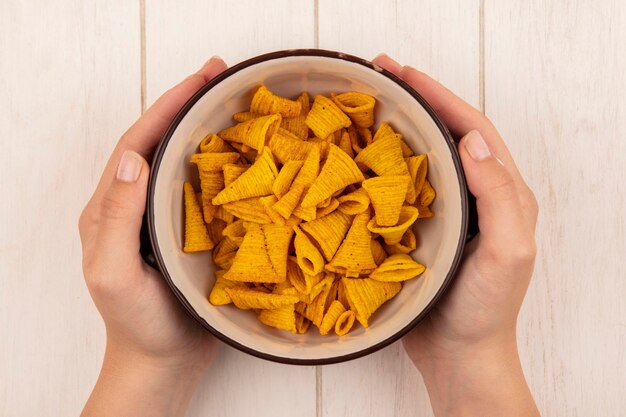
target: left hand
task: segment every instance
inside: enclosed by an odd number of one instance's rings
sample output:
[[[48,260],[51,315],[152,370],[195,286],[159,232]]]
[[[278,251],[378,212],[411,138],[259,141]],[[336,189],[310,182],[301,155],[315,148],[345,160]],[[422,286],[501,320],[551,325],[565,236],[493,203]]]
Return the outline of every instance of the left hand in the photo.
[[[79,221],[79,228],[83,251],[83,267],[85,279],[91,295],[106,325],[107,349],[105,364],[112,361],[193,372],[205,370],[212,361],[216,345],[214,338],[189,317],[175,298],[160,273],[144,263],[140,255],[140,230],[145,209],[149,170],[148,159],[173,118],[186,101],[209,80],[227,68],[221,59],[214,57],[198,71],[161,96],[121,138],[107,164],[94,194],[84,209]]]

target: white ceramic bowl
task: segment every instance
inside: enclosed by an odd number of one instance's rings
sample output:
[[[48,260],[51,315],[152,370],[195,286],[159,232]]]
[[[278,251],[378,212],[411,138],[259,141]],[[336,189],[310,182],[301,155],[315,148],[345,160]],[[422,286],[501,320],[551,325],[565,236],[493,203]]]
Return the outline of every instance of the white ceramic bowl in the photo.
[[[146,215],[153,259],[178,298],[187,309],[206,329],[225,342],[243,351],[262,358],[290,364],[328,364],[356,358],[378,350],[398,339],[424,318],[449,284],[459,263],[467,236],[468,214],[467,191],[455,144],[446,128],[423,98],[397,77],[366,60],[336,52],[317,50],[291,50],[276,52],[256,57],[230,68],[207,84],[187,102],[172,123],[156,151],[152,166]],[[354,90],[369,94],[377,98],[376,121],[389,121],[416,153],[427,153],[429,161],[429,178],[438,194],[433,206],[436,217],[417,221],[418,248],[412,255],[428,268],[420,278],[406,282],[401,292],[377,311],[370,321],[369,330],[357,325],[348,335],[340,338],[333,335],[322,336],[313,329],[303,336],[267,327],[259,322],[252,312],[239,310],[231,305],[215,307],[207,301],[215,270],[210,253],[186,254],[182,251],[183,229],[183,211],[182,184],[187,180],[197,183],[195,168],[188,162],[203,137],[210,132],[216,132],[232,124],[232,114],[248,109],[253,88],[262,83],[279,95],[294,97],[306,89],[311,95]]]

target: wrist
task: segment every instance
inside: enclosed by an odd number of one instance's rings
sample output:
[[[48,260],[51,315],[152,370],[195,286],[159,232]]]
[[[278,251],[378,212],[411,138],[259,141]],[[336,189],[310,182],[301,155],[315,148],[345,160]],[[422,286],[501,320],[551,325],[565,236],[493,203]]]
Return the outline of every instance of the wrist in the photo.
[[[413,348],[406,350],[416,366],[425,378],[434,377],[443,374],[465,376],[491,369],[500,368],[519,362],[515,333],[507,333],[478,341],[468,342],[457,341],[448,343],[444,346],[420,346],[420,350]],[[412,355],[413,351],[419,354]]]
[[[472,416],[476,415],[487,416],[510,415],[509,410],[517,408],[517,416],[534,416],[539,415],[525,380],[518,354],[515,335],[468,344],[453,353],[449,352],[436,354],[426,360],[422,354],[419,361],[414,361],[422,375],[436,416]]]
[[[149,356],[108,344],[102,366],[101,372],[93,392],[83,412],[82,416],[121,415],[169,416],[183,416],[190,400],[203,375],[202,368],[178,364],[174,366],[170,363],[157,360]],[[104,403],[108,405],[105,413],[100,406]]]

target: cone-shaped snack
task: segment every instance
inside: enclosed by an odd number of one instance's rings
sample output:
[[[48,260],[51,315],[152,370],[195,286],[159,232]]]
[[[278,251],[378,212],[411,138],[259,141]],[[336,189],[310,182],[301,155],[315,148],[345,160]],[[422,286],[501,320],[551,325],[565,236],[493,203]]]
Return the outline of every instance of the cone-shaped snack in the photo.
[[[348,310],[341,314],[337,320],[335,324],[335,332],[338,336],[342,336],[346,334],[350,331],[354,324],[356,315],[352,310]]]
[[[289,306],[293,306],[298,300],[297,296],[287,295],[283,295],[267,293],[262,292],[255,289],[243,288],[225,288],[225,290],[235,305],[241,309],[274,309]]]
[[[370,272],[377,268],[372,255],[371,246],[371,236],[367,226],[370,218],[368,212],[364,212],[355,216],[355,217],[345,239],[326,268],[327,270],[343,274],[350,277],[357,277],[361,274],[365,274]]]
[[[417,206],[419,212],[418,219],[421,218],[430,218],[434,216],[434,212],[428,207],[425,207]]]
[[[294,117],[284,117],[281,123],[281,127],[290,132],[301,139],[306,140],[308,137],[309,131],[308,127],[305,122],[308,113],[310,109],[310,101],[309,96],[307,92],[303,92],[296,101],[301,102],[301,110],[299,115]]]
[[[318,248],[313,244],[309,238],[298,226],[294,227],[295,234],[294,245],[298,264],[305,274],[316,275],[323,270],[325,262],[323,257]]]
[[[320,154],[320,146],[312,146],[307,152],[305,156],[304,163],[294,181],[294,184],[299,184],[304,185],[308,189],[314,182],[318,175],[321,155]]]
[[[185,215],[185,233],[184,252],[198,252],[212,249],[215,245],[210,239],[196,195],[192,185],[188,182],[184,182],[184,189]]]
[[[206,223],[210,223],[213,219],[218,208],[212,204],[212,200],[224,187],[224,178],[222,172],[210,172],[204,171],[200,173],[201,197],[200,199],[202,207],[204,219]]]
[[[238,112],[233,115],[233,120],[240,123],[248,121],[257,118],[261,117],[264,115],[258,113],[250,112]]]
[[[380,265],[385,259],[388,256],[387,253],[383,247],[378,240],[374,239],[371,240],[371,245],[372,255],[374,260],[377,265]]]
[[[315,96],[313,105],[307,116],[306,121],[307,126],[314,132],[315,136],[322,138],[326,138],[332,133],[344,127],[349,127],[352,123],[349,117],[339,109],[335,103],[330,99],[320,95]]]
[[[372,143],[373,139],[371,131],[369,128],[356,127],[356,130],[358,138],[358,144],[362,144],[363,148]]]
[[[403,253],[407,254],[413,252],[417,247],[417,239],[413,230],[409,227],[404,234],[399,242],[394,245],[389,245],[385,244],[385,251],[390,255],[395,255],[399,253]],[[417,217],[419,220],[419,215]]]
[[[287,270],[287,261],[289,249],[293,233],[293,228],[290,226],[286,226],[275,224],[261,225],[265,238],[266,246],[270,260],[274,270],[282,282],[286,280]]]
[[[299,204],[304,193],[315,180],[319,173],[320,155],[320,148],[314,145],[307,154],[302,167],[293,182],[290,190],[278,202],[273,208],[286,219],[290,217]],[[300,210],[299,214],[312,220],[315,216],[315,211],[313,208],[313,217],[310,217],[310,213],[304,215]]]
[[[326,285],[320,294],[309,304],[307,306],[304,312],[305,317],[312,321],[318,328],[320,327],[324,314],[330,305],[336,298],[336,290],[338,283],[334,283],[334,274],[329,274],[325,279]]]
[[[214,218],[222,220],[227,224],[228,224],[232,223],[235,219],[233,214],[224,209],[224,206],[217,206],[217,207]]]
[[[226,164],[232,163],[238,160],[240,156],[235,152],[228,152],[226,153],[202,153],[192,155],[191,162],[197,165],[199,174],[202,196],[202,206],[205,223],[210,223],[215,214],[215,208],[211,201],[224,187],[224,179],[222,171],[222,167]]]
[[[301,103],[301,107],[300,116],[304,116],[308,115],[311,106],[310,105],[310,97],[308,92],[307,91],[303,91],[297,99],[297,101]]]
[[[238,143],[241,143],[251,148],[261,152],[267,142],[278,129],[282,120],[280,115],[274,114],[273,115],[263,116],[258,118],[252,119],[221,131],[218,135],[223,139]]]
[[[319,274],[315,275],[304,274],[307,287],[311,287],[309,294],[309,303],[313,300],[323,291],[329,288],[333,284],[334,280],[334,275],[326,272],[320,272]]]
[[[228,237],[224,237],[216,246],[212,253],[212,258],[214,263],[220,268],[226,270],[230,269],[234,260],[237,251],[239,247],[239,244]]]
[[[254,113],[265,114],[279,114],[285,117],[292,117],[300,115],[301,109],[301,102],[291,100],[278,96],[274,94],[263,85],[261,85],[254,94],[251,104],[250,111]]]
[[[368,194],[366,190],[362,188],[357,189],[357,190],[339,197],[338,200],[339,203],[338,210],[344,213],[353,215],[361,213],[366,211],[369,207],[370,203],[370,199]]]
[[[328,157],[318,177],[309,189],[302,202],[302,207],[313,207],[330,197],[337,191],[351,184],[361,182],[364,178],[353,159],[335,145],[330,144]]]
[[[407,254],[411,252],[416,249],[417,245],[417,240],[415,235],[411,228],[409,227],[404,234],[399,242],[393,245],[385,245],[385,251],[391,255],[396,254]]]
[[[305,294],[309,294],[312,287],[307,285],[307,280],[306,282],[305,276],[298,264],[296,257],[290,256],[287,263],[287,280],[295,289],[301,293]]]
[[[363,164],[380,176],[385,175],[408,175],[408,169],[402,155],[399,138],[395,136],[385,136],[370,144],[357,155],[355,161]]]
[[[296,317],[296,327],[298,334],[305,334],[308,330],[310,326],[311,322],[311,321],[307,319],[302,315],[298,313],[295,313]]]
[[[214,218],[207,226],[208,233],[211,241],[217,244],[217,243],[221,241],[223,237],[223,231],[227,224],[226,222],[218,218]]]
[[[331,198],[329,204],[326,206],[322,208],[318,208],[316,211],[315,219],[319,219],[332,213],[337,209],[339,205],[339,201],[335,198]]]
[[[398,222],[401,208],[405,200],[408,185],[410,181],[410,176],[397,176],[392,175],[375,177],[363,181],[362,186],[367,192],[369,196],[375,212],[375,220],[377,225],[384,226],[393,226]]]
[[[373,140],[374,141],[376,141],[384,137],[390,136],[394,136],[397,134],[387,121],[383,121],[379,126],[374,135]]]
[[[426,271],[424,266],[414,261],[412,257],[406,254],[394,254],[385,259],[385,260],[375,271],[370,274],[370,278],[379,281],[387,281],[399,282],[414,278]]]
[[[270,196],[260,197],[259,200],[265,211],[270,218],[273,223],[281,225],[286,225],[286,220],[272,207],[277,203],[277,199],[275,195],[268,195]]]
[[[337,145],[340,149],[341,149],[352,158],[354,158],[354,154],[351,143],[350,136],[347,130],[343,130],[339,141]]]
[[[346,310],[342,303],[336,300],[334,300],[323,317],[319,329],[321,335],[326,335],[334,328],[336,323],[338,319]]]
[[[255,197],[231,202],[219,207],[233,216],[249,222],[252,222],[260,224],[268,224],[272,221],[261,202],[260,201],[260,197]]]
[[[270,139],[268,145],[277,161],[283,164],[291,160],[304,160],[311,149],[316,146],[313,142],[302,140],[291,133],[283,129],[279,129]]]
[[[352,216],[336,211],[321,218],[301,224],[300,228],[308,234],[315,242],[322,252],[328,262],[332,259],[342,242],[352,223]]]
[[[409,206],[403,206],[401,209],[398,224],[391,226],[381,226],[377,225],[375,219],[373,219],[368,223],[367,227],[372,233],[376,233],[383,237],[387,245],[393,245],[401,241],[402,237],[409,227],[414,223],[418,216],[418,211],[415,207]]]
[[[348,134],[350,141],[351,147],[355,155],[357,154],[368,145],[366,142],[362,142],[359,134],[358,134],[355,126],[352,125],[345,129]]]
[[[386,136],[375,141],[369,145],[359,153],[355,159],[356,162],[363,164],[380,176],[391,175],[406,175],[410,177],[407,165],[403,157],[399,138],[395,136]],[[416,194],[411,182],[407,190],[407,194],[406,199],[412,204],[415,200]]]
[[[349,117],[356,126],[361,127],[368,128],[374,124],[374,109],[376,101],[373,97],[363,93],[355,92],[348,92],[338,95],[332,94],[332,99],[337,106]]]
[[[244,220],[240,219],[235,221],[224,228],[222,232],[223,236],[228,237],[234,241],[240,246],[243,241],[243,239],[246,233],[246,229],[244,226]]]
[[[273,185],[272,190],[275,196],[280,199],[284,195],[288,192],[291,185],[302,166],[303,166],[304,160],[290,160],[286,161],[280,170],[276,179]]]
[[[307,116],[298,116],[290,118],[283,118],[280,127],[288,131],[304,141],[308,138],[308,127],[305,122]]]
[[[416,195],[418,195],[422,189],[424,182],[426,179],[428,168],[428,162],[427,157],[424,153],[423,155],[412,156],[406,159],[406,160],[410,175],[412,179]]]
[[[379,127],[375,134],[374,133],[373,142],[383,137],[390,136],[397,136],[400,140],[400,145],[402,150],[403,158],[408,158],[414,154],[411,148],[406,144],[402,138],[402,135],[395,132],[388,122],[383,122]]]
[[[293,215],[294,215],[305,221],[311,221],[315,219],[316,217],[317,211],[315,207],[313,207],[303,208],[302,205],[298,205],[300,206],[297,206],[293,213]]]
[[[258,315],[258,320],[266,325],[280,329],[289,331],[295,334],[297,332],[296,325],[296,319],[294,307],[294,305],[288,305],[277,309],[261,310]]]
[[[244,284],[239,282],[227,280],[222,277],[226,271],[220,270],[215,272],[215,281],[209,296],[209,301],[212,305],[216,305],[216,306],[228,304],[232,302],[230,296],[226,293],[225,288],[247,288]]]
[[[340,281],[342,280],[338,281],[337,296],[337,300],[343,304],[346,309],[350,308],[350,307],[345,290],[345,288],[342,281]]]
[[[355,312],[357,320],[365,327],[369,325],[368,321],[372,314],[384,303],[395,296],[401,290],[401,283],[397,282],[382,282],[373,280],[369,278],[357,279],[343,278],[342,280],[347,297],[351,310]]]
[[[215,205],[219,205],[252,197],[263,196],[268,195],[272,193],[272,185],[278,173],[277,169],[270,151],[265,148],[260,156],[248,170],[247,170],[232,183],[219,193],[211,202]]]
[[[221,138],[215,134],[208,134],[200,143],[200,151],[203,153],[212,153],[235,152],[235,149],[228,144]]]
[[[434,200],[436,196],[436,192],[428,180],[425,180],[419,194],[419,205],[423,207],[427,207],[431,205]]]
[[[288,219],[292,214],[299,203],[305,188],[305,186],[301,184],[294,184],[288,192],[280,198],[280,199],[273,207],[274,210],[281,215],[284,219]]]
[[[223,167],[225,164],[234,163],[239,159],[239,154],[235,152],[219,152],[217,153],[201,153],[192,155],[190,162],[194,163],[197,165],[200,176],[202,179],[202,173],[209,172],[221,172]]]
[[[271,282],[278,283],[286,280],[287,262],[287,255],[292,233],[292,227],[270,224],[262,226],[254,223],[246,224],[247,231],[236,255],[232,265],[224,277],[229,280],[247,282],[259,282],[264,283]]]
[[[228,164],[223,165],[224,187],[228,187],[231,184],[245,172],[251,165]]]

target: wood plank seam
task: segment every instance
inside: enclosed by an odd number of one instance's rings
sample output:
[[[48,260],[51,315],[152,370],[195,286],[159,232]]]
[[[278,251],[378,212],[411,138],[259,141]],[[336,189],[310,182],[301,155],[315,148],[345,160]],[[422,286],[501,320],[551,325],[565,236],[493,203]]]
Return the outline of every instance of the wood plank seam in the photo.
[[[479,102],[480,110],[485,113],[485,46],[485,0],[480,0],[479,3]]]
[[[145,0],[139,0],[140,14],[140,81],[141,85],[140,88],[141,110],[142,115],[146,109],[146,33],[145,4]]]

